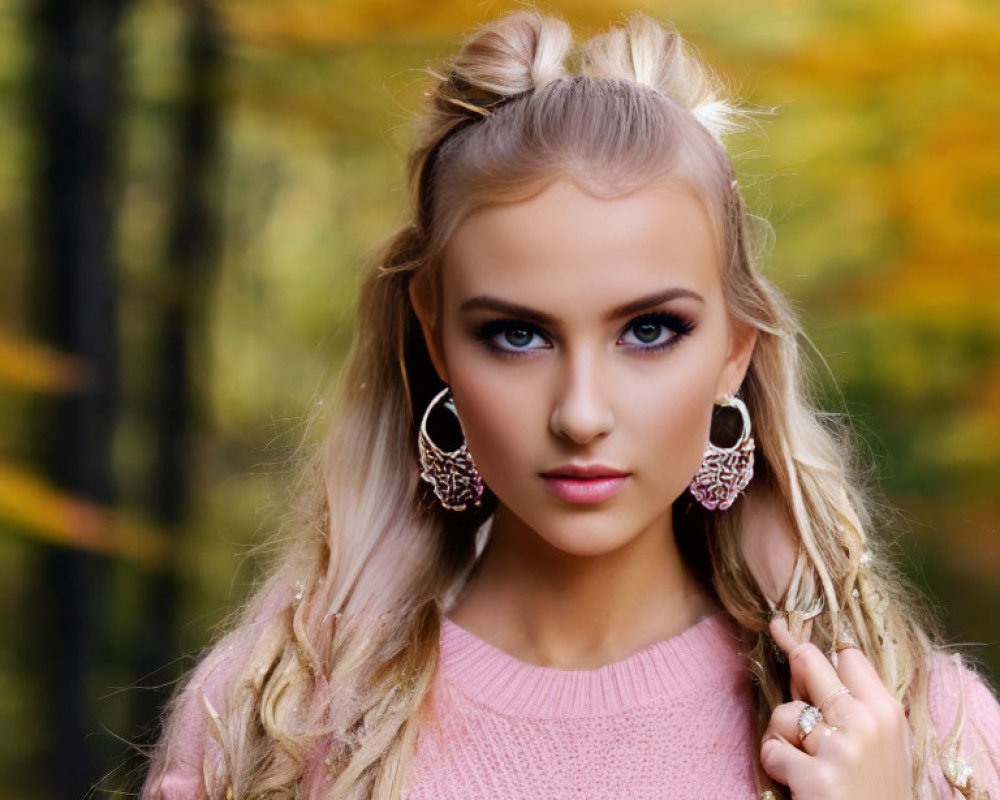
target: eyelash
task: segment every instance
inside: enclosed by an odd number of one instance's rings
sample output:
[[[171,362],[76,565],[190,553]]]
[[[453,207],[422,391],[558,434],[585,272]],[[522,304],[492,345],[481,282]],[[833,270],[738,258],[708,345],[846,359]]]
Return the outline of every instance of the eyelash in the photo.
[[[684,317],[674,313],[662,312],[654,312],[641,315],[630,320],[619,335],[619,341],[629,332],[641,325],[652,323],[674,334],[662,342],[650,344],[626,344],[631,350],[645,354],[663,351],[672,347],[693,330],[694,324]],[[543,330],[533,323],[507,319],[487,321],[475,331],[476,338],[480,340],[492,351],[502,356],[511,357],[519,357],[538,349],[548,348],[501,346],[494,341],[498,336],[513,331],[519,331],[538,336],[549,341]]]

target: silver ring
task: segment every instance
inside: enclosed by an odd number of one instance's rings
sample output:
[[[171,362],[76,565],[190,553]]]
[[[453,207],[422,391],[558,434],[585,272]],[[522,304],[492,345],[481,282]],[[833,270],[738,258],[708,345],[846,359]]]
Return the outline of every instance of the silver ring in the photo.
[[[839,696],[846,694],[850,695],[851,693],[849,689],[845,686],[842,686],[831,694],[819,704],[818,708],[822,711],[827,704]]]
[[[808,736],[823,719],[823,714],[816,706],[806,705],[800,713],[798,719],[799,737],[800,743]]]

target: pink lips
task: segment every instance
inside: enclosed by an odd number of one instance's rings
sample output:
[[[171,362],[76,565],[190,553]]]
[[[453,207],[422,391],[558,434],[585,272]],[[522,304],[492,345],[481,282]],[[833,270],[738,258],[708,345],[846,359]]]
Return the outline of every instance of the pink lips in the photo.
[[[612,498],[622,487],[630,474],[601,465],[568,465],[541,474],[552,493],[567,502],[577,504],[594,504]]]

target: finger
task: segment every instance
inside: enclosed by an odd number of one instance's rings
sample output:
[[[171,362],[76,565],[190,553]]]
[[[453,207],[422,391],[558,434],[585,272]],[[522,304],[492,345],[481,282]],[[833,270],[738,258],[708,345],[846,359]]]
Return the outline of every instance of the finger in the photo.
[[[794,637],[789,630],[787,619],[783,616],[778,616],[771,620],[769,628],[774,643],[782,652],[786,656],[798,646],[799,640]],[[793,700],[804,700],[804,690],[798,686],[793,675],[790,687],[790,694]]]
[[[836,670],[824,654],[814,645],[808,642],[799,643],[790,635],[785,619],[777,618],[771,621],[770,629],[776,642],[787,654],[792,680],[792,696],[806,700],[814,705],[822,702],[840,688],[844,684]]]
[[[798,742],[799,729],[798,724],[799,715],[807,705],[804,701],[794,701],[782,704],[773,709],[767,729],[766,734],[776,734],[790,742]]]
[[[800,720],[805,709],[809,707],[804,701],[794,701],[776,707],[772,713],[767,733],[776,734],[790,743],[796,743],[810,755],[817,755],[825,739],[836,731],[835,727],[823,721],[818,722],[808,733],[804,735]]]
[[[800,642],[793,637],[789,629],[787,620],[785,616],[781,615],[773,618],[769,624],[770,633],[775,643],[786,655],[792,651]]]
[[[842,726],[850,720],[851,712],[849,706],[854,699],[847,685],[843,685],[817,705],[829,725]]]
[[[761,765],[768,776],[777,782],[787,786],[797,782],[796,777],[809,768],[811,757],[797,747],[781,737],[776,735],[768,735],[762,742],[760,752]]]
[[[838,663],[837,670],[844,684],[855,698],[864,703],[878,702],[891,697],[890,693],[881,680],[875,668],[862,651],[856,648],[845,648],[838,653]]]

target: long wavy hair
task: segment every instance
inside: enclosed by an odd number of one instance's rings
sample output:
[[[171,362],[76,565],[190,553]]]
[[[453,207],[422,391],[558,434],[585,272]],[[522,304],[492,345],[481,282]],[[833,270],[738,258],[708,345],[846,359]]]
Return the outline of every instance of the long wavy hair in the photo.
[[[757,329],[756,345],[742,389],[754,426],[759,466],[753,489],[776,500],[790,520],[799,553],[787,592],[777,602],[795,627],[810,619],[812,641],[829,652],[850,630],[885,684],[909,709],[917,796],[931,798],[930,767],[946,758],[959,733],[937,742],[926,705],[928,664],[936,642],[871,533],[874,525],[845,430],[838,419],[815,408],[808,396],[802,353],[806,339],[784,298],[754,267],[760,221],[746,211],[723,140],[749,119],[676,31],[640,14],[577,45],[563,21],[523,10],[480,27],[432,79],[410,160],[413,220],[393,233],[373,260],[359,296],[355,339],[341,378],[330,431],[304,462],[299,482],[300,516],[267,579],[175,693],[142,797],[154,799],[180,737],[178,708],[195,706],[205,717],[211,737],[205,759],[205,793],[211,798],[397,798],[406,785],[409,765],[436,670],[441,617],[477,563],[476,535],[492,506],[454,514],[437,509],[417,475],[416,430],[421,411],[439,387],[408,295],[411,281],[434,316],[440,255],[457,224],[476,207],[525,199],[555,179],[566,176],[604,196],[619,196],[664,176],[684,181],[696,191],[709,210],[722,247],[724,289],[732,317]],[[675,531],[687,557],[742,632],[761,734],[775,706],[787,700],[788,672],[769,645],[767,622],[776,602],[766,597],[741,547],[742,503],[724,512],[705,512],[685,493],[674,504]],[[757,766],[761,788],[785,795]],[[975,796],[975,787],[956,786],[965,796]]]

